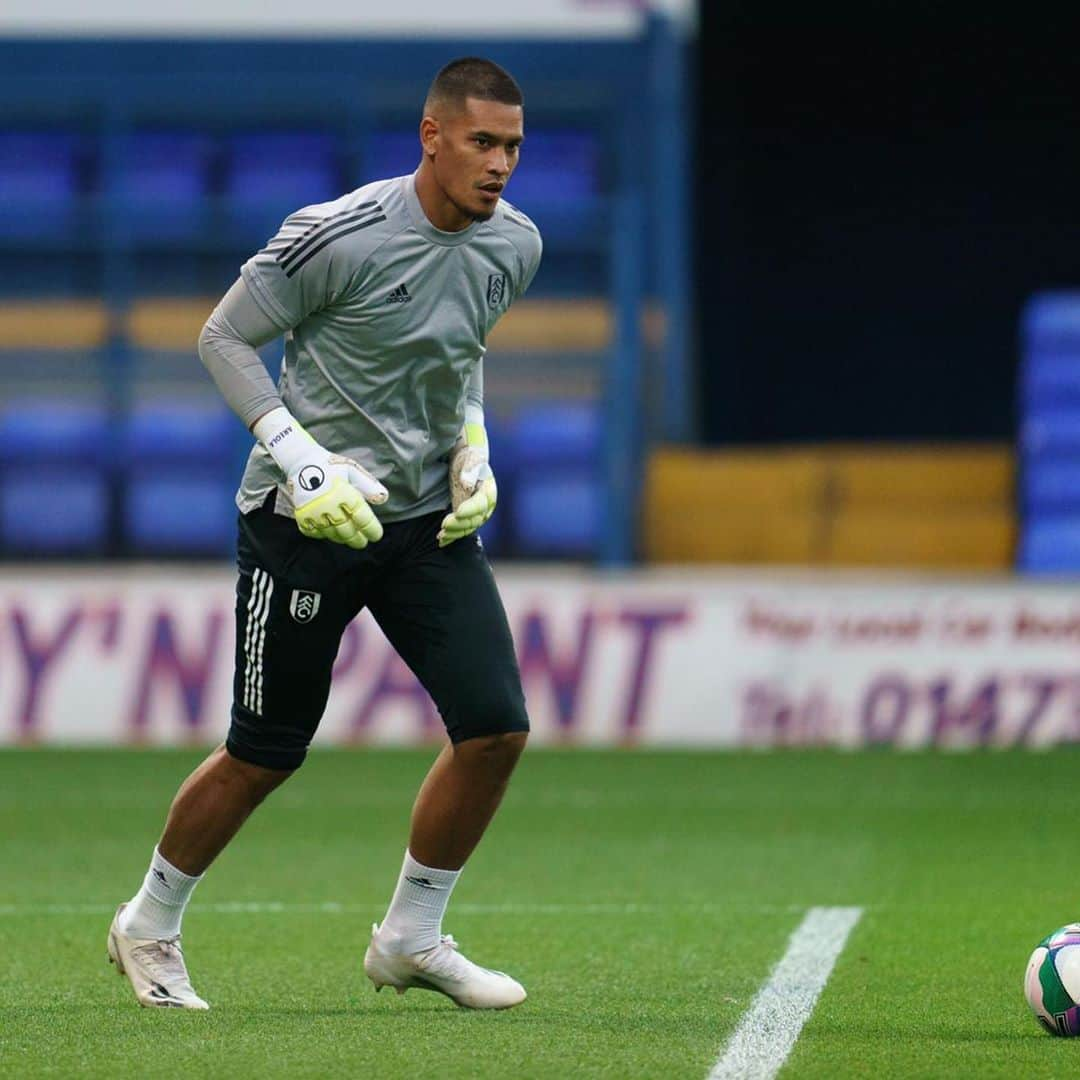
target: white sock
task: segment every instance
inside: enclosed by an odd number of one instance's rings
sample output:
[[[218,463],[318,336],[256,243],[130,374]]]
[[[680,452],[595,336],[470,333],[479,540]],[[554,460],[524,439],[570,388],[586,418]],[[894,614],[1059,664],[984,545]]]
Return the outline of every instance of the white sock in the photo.
[[[187,875],[170,864],[155,847],[151,863],[141,888],[126,907],[119,920],[119,930],[135,938],[166,940],[179,935],[183,913],[191,894],[202,877]]]
[[[379,931],[380,946],[391,952],[409,954],[429,950],[440,943],[442,919],[461,871],[432,868],[417,862],[407,850],[394,895]]]

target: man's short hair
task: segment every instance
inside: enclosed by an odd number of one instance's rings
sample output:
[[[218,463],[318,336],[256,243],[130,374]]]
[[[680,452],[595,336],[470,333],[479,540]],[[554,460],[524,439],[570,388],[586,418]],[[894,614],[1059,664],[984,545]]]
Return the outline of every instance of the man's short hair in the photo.
[[[453,60],[443,67],[432,82],[425,100],[424,110],[427,114],[438,105],[462,108],[469,97],[515,106],[523,106],[523,95],[516,81],[506,70],[492,61],[479,57],[464,57]]]

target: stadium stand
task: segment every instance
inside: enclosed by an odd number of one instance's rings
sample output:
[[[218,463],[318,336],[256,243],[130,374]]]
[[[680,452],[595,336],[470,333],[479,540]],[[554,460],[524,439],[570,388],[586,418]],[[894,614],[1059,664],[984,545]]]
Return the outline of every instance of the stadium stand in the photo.
[[[189,467],[187,468],[133,469],[124,488],[123,517],[124,536],[130,550],[152,556],[225,556],[234,549],[236,512],[233,497],[235,485],[231,477],[223,478],[218,469]]]
[[[1019,504],[1021,521],[1018,566],[1032,573],[1067,573],[1080,569],[1080,363],[1080,293],[1045,293],[1032,299],[1025,312],[1022,327],[1023,358],[1020,371]]]
[[[418,157],[417,134],[412,130],[402,130],[390,131],[383,130],[371,132],[364,141],[362,156],[362,176],[365,183],[389,176],[405,175],[416,168]]]
[[[208,209],[205,196],[210,187],[212,142],[205,134],[196,132],[144,132],[133,135],[115,164],[116,175],[112,190],[111,210],[117,219],[117,226],[130,237],[142,241],[179,241],[205,228]]]
[[[603,433],[601,415],[593,402],[551,402],[521,408],[513,424],[513,458],[516,468],[513,509],[510,515],[516,551],[531,556],[585,557],[595,552],[599,544],[603,496],[598,464],[601,458]]]
[[[104,551],[109,529],[109,482],[112,460],[108,435],[109,414],[103,404],[60,398],[21,398],[7,402],[0,412],[0,446],[5,447],[0,463],[0,541],[13,554],[25,555],[41,552],[65,556],[98,555]]]
[[[230,553],[235,533],[233,498],[236,481],[236,436],[239,424],[219,399],[177,401],[153,399],[136,404],[128,417],[123,434],[123,534],[130,549],[156,555],[221,555]]]
[[[45,237],[61,238],[74,227],[80,183],[80,160],[81,140],[76,133],[27,130],[0,132],[0,238],[26,240]]]
[[[109,528],[109,492],[105,477],[100,471],[65,464],[61,466],[38,466],[20,471],[6,469],[0,492],[0,536],[8,553],[17,556],[61,555],[65,557],[102,555],[105,551]]]
[[[332,135],[312,132],[256,132],[230,136],[225,147],[225,178],[223,198],[228,219],[259,242],[272,233],[287,215],[303,206],[332,200],[350,186],[338,162],[339,150]]]
[[[158,401],[163,413],[207,392],[209,385],[193,346],[205,316],[246,257],[267,239],[287,213],[378,177],[411,171],[417,163],[416,92],[444,57],[437,43],[317,45],[305,52],[303,65],[281,44],[220,42],[155,47],[121,42],[54,46],[49,84],[28,87],[15,71],[0,74],[0,248],[19,260],[20,272],[0,283],[0,401],[26,394],[67,393],[105,403],[110,438],[133,439],[147,402]],[[653,267],[685,265],[683,257],[649,260],[677,235],[670,222],[646,244],[644,234],[655,226],[645,193],[660,184],[640,150],[643,127],[652,127],[660,143],[661,110],[650,103],[649,74],[657,69],[665,26],[657,22],[647,38],[587,45],[509,46],[502,57],[530,90],[527,149],[508,195],[545,233],[545,259],[531,292],[490,337],[486,386],[502,508],[486,532],[491,547],[505,554],[544,554],[524,536],[550,496],[530,459],[528,403],[565,403],[565,421],[554,411],[553,430],[576,423],[584,410],[600,432],[611,417],[600,407],[603,396],[618,395],[632,414],[642,406],[635,380],[644,363],[660,366],[654,302],[647,339],[637,318],[647,291],[671,297],[684,285]],[[135,527],[132,509],[151,496],[140,468],[92,469],[106,530],[86,544],[111,556],[215,553],[229,546],[208,525],[197,526],[199,498],[213,517],[221,505],[221,480],[205,471],[180,500],[189,511],[156,533]],[[637,468],[633,447],[616,447],[642,429],[636,419],[610,439],[594,432],[606,469],[581,457],[561,496],[573,500],[576,533],[553,541],[552,554],[630,553],[630,536],[602,508],[597,486],[610,488],[613,473]],[[250,437],[235,424],[221,465],[232,481]],[[273,373],[281,357],[278,345],[263,351]],[[16,549],[0,534],[0,558]],[[621,490],[640,491],[636,475]],[[342,103],[331,117],[326,101]]]

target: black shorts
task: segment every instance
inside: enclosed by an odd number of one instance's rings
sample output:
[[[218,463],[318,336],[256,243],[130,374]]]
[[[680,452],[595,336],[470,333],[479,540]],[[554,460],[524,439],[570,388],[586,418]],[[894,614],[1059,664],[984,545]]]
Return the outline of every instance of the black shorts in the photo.
[[[271,769],[294,769],[301,764],[325,709],[334,661],[345,626],[365,607],[434,700],[452,742],[481,736],[528,730],[528,722],[513,641],[491,568],[478,538],[472,534],[440,550],[435,539],[445,510],[384,526],[384,538],[362,550],[302,536],[293,520],[272,511],[273,495],[266,506],[239,517],[234,700],[227,749],[234,757]]]

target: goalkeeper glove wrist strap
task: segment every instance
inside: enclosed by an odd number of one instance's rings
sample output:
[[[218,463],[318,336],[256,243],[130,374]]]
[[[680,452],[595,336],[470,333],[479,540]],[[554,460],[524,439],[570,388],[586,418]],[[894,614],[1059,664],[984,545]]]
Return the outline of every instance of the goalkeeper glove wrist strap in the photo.
[[[466,422],[462,430],[462,435],[465,445],[472,447],[481,448],[486,451],[488,448],[488,440],[485,427],[482,422]]]
[[[287,408],[279,406],[264,415],[253,425],[252,432],[287,476],[297,469],[310,454],[315,442]]]

